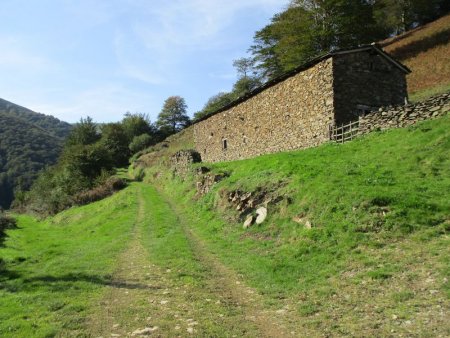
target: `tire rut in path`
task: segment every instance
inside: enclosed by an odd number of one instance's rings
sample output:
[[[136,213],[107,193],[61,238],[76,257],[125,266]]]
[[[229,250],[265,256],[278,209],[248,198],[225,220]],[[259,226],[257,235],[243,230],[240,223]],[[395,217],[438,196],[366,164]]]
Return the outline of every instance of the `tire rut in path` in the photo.
[[[143,224],[146,220],[146,204],[141,192],[142,186],[138,191],[138,210],[133,230],[132,238],[127,248],[119,257],[117,263],[117,268],[103,296],[99,301],[88,321],[87,335],[91,337],[137,337],[149,335],[153,337],[210,337],[214,336],[223,337],[264,337],[244,315],[241,307],[236,305],[235,298],[213,292],[197,285],[185,285],[174,278],[173,271],[152,263],[148,252],[142,244],[143,230]],[[213,283],[219,284],[228,282],[224,280],[218,280]],[[200,283],[210,285],[210,280]]]
[[[259,337],[286,337],[301,336],[295,329],[295,322],[298,320],[292,315],[288,305],[282,309],[274,310],[266,308],[263,304],[264,299],[256,290],[246,285],[240,276],[232,269],[226,266],[212,253],[208,249],[203,241],[191,230],[190,230],[180,209],[172,203],[169,199],[165,198],[166,202],[177,216],[179,223],[188,239],[193,252],[196,257],[210,272],[211,277],[208,281],[209,288],[229,302],[240,307],[244,313],[245,319],[254,323],[258,328],[260,332]],[[160,195],[164,197],[164,193],[158,190]]]
[[[151,316],[146,317],[145,300],[149,299],[152,295],[163,289],[164,281],[163,275],[153,266],[148,261],[146,252],[141,243],[141,236],[142,236],[140,224],[143,220],[145,214],[144,205],[140,195],[138,210],[133,228],[132,238],[127,248],[119,257],[117,263],[117,268],[112,277],[111,284],[101,299],[89,321],[88,334],[93,337],[119,337],[130,336],[137,330],[145,328],[155,329],[151,324]]]

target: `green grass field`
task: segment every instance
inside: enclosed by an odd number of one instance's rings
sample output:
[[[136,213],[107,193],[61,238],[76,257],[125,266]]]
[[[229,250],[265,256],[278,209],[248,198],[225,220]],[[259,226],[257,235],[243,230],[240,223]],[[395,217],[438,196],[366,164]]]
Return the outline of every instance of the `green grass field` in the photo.
[[[74,336],[85,329],[84,319],[91,303],[101,294],[103,288],[110,283],[111,275],[115,267],[115,259],[127,244],[134,221],[137,205],[135,196],[130,189],[105,200],[85,207],[71,209],[45,221],[40,221],[28,216],[18,216],[19,229],[9,231],[4,249],[0,249],[0,255],[6,262],[6,271],[0,272],[0,337],[51,337],[57,334],[61,336]]]
[[[450,176],[450,115],[407,128],[374,133],[345,144],[327,144],[314,149],[268,155],[248,160],[208,165],[213,172],[229,174],[203,197],[195,196],[196,177],[173,178],[169,168],[154,165],[145,169],[146,177],[107,199],[86,206],[70,209],[43,221],[24,215],[18,217],[18,229],[7,230],[8,236],[0,249],[0,257],[5,262],[0,273],[0,337],[58,337],[139,336],[134,333],[146,330],[157,336],[241,337],[282,336],[448,336],[450,332],[448,321],[450,292],[449,284]],[[233,190],[252,192],[264,190],[272,197],[283,196],[281,202],[268,205],[269,216],[263,224],[244,230],[235,206],[228,202],[226,196]],[[312,228],[293,220],[296,216],[311,222]]]
[[[374,335],[396,332],[448,332],[449,326],[435,308],[449,307],[449,293],[450,167],[450,116],[425,122],[408,128],[375,133],[346,144],[329,144],[313,149],[262,156],[254,159],[207,165],[215,173],[228,173],[229,177],[216,184],[212,191],[199,199],[195,197],[195,176],[186,180],[172,179],[169,170],[156,167],[147,168],[147,179],[157,185],[180,206],[178,212],[185,215],[212,252],[216,252],[224,262],[246,278],[249,284],[266,296],[267,304],[279,307],[287,302],[303,318],[302,325],[333,334],[360,334],[365,331]],[[270,217],[261,225],[244,230],[234,206],[227,204],[226,193],[235,190],[254,192],[259,189],[269,190],[270,194],[284,197],[283,202],[268,208]],[[312,223],[312,230],[292,220],[298,214]]]

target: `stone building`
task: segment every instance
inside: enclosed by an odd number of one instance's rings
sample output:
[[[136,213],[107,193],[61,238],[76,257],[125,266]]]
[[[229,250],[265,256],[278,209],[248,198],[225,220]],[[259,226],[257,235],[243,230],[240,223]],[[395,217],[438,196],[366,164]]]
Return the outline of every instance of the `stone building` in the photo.
[[[349,50],[335,51],[315,59],[266,84],[218,111],[205,117],[193,125],[195,146],[203,161],[208,162],[228,161],[253,157],[263,154],[316,146],[328,141],[330,126],[354,120],[363,113],[377,109],[382,106],[404,104],[407,99],[406,75],[411,71],[375,45],[371,45]]]

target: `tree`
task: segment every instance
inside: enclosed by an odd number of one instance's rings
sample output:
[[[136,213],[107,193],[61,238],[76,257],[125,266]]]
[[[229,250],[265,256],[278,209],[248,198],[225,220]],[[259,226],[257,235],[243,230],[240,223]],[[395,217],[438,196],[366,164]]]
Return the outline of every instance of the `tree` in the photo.
[[[232,97],[235,99],[244,96],[252,91],[263,84],[262,83],[257,77],[242,77],[234,84],[232,92]]]
[[[195,113],[194,116],[194,120],[197,120],[220,109],[224,107],[233,101],[233,95],[234,94],[230,93],[221,92],[209,98],[202,110]]]
[[[273,17],[271,23],[256,33],[254,37],[254,43],[250,49],[257,68],[266,79],[271,79],[298,66],[316,56],[337,49],[348,48],[373,42],[385,37],[386,33],[375,20],[373,1],[323,0],[293,0],[287,10]]]
[[[102,170],[111,170],[114,164],[112,160],[111,154],[105,146],[100,141],[99,143],[84,146],[80,145],[71,146],[64,149],[59,165],[61,166],[61,171],[66,170],[74,176],[80,175],[88,180],[90,184],[93,184],[95,179],[101,174]]]
[[[129,147],[129,141],[128,136],[124,127],[122,123],[109,123],[102,126],[101,129],[102,136],[100,141],[107,151],[109,152],[114,166],[122,167],[128,164],[128,159],[130,155]]]
[[[77,123],[70,133],[66,141],[67,145],[88,145],[94,143],[100,139],[100,135],[98,131],[97,125],[93,122],[92,118],[88,116],[86,119],[81,118],[79,123]]]
[[[373,5],[376,19],[382,27],[385,27],[388,33],[392,35],[396,35],[404,32],[418,25],[426,23],[431,21],[446,13],[450,8],[449,0],[377,0]]]
[[[128,138],[128,143],[131,143],[134,137],[144,134],[148,134],[153,136],[157,133],[155,126],[151,122],[147,114],[140,113],[132,114],[127,112],[123,118],[121,123]]]
[[[238,73],[239,78],[240,77],[245,77],[249,76],[251,72],[253,73],[257,72],[254,70],[255,60],[251,58],[240,58],[233,61],[233,67],[235,67]]]
[[[161,111],[158,116],[156,124],[160,131],[165,134],[169,135],[177,132],[190,124],[190,120],[187,114],[187,106],[183,97],[177,96],[171,96],[165,100],[163,107]]]
[[[148,134],[141,134],[143,135],[135,136],[132,141],[129,145],[129,148],[132,154],[134,154],[146,148],[155,143],[155,141],[153,137]]]

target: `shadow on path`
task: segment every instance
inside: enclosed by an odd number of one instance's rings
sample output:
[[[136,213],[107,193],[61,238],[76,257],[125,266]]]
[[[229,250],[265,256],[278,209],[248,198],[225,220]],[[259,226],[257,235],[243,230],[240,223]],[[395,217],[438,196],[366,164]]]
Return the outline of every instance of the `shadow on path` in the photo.
[[[42,287],[47,288],[53,291],[62,291],[67,289],[68,285],[80,282],[96,284],[97,285],[108,286],[119,289],[127,289],[156,290],[161,287],[130,281],[112,280],[110,276],[100,276],[84,274],[80,273],[80,274],[73,273],[60,276],[45,275],[22,279],[20,282],[8,283],[8,280],[16,280],[21,278],[21,275],[17,273],[8,271],[5,271],[0,273],[0,289],[4,289],[8,291],[15,292],[19,289],[26,291],[27,290],[34,290],[38,287]]]

